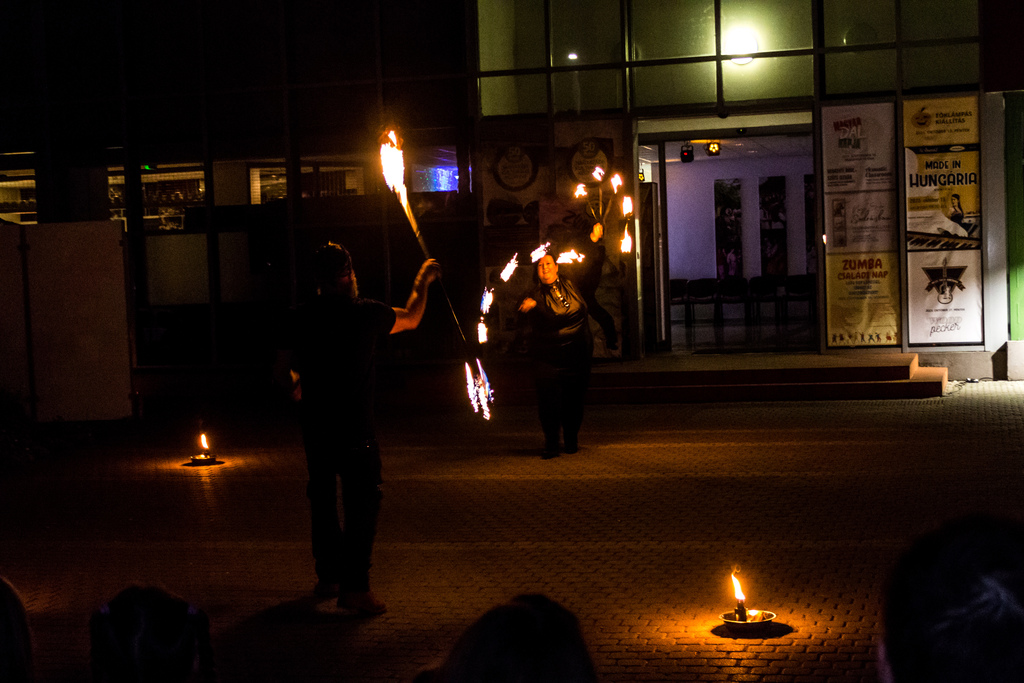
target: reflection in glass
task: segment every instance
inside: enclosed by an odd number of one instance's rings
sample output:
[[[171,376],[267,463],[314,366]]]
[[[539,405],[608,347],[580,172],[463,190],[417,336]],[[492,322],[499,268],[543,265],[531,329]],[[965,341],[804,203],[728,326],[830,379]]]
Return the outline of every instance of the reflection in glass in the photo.
[[[832,95],[838,94],[891,91],[896,89],[896,50],[880,50],[876,51],[838,53],[825,55],[826,94]]]
[[[643,107],[678,104],[691,104],[716,102],[716,71],[714,61],[697,63],[643,67],[638,67],[633,69],[636,106]]]
[[[551,65],[556,66],[570,66],[580,64],[617,63],[622,59],[621,50],[620,9],[618,0],[551,0]],[[576,54],[572,59],[569,54]]]
[[[620,72],[616,70],[599,70],[601,71],[562,72],[553,74],[553,87],[555,112],[618,109],[622,107],[622,93]]]
[[[724,96],[727,101],[736,101],[809,96],[813,95],[813,58],[809,55],[803,56],[768,58],[760,57],[747,64],[735,64],[729,61],[723,62],[723,80]]]
[[[547,85],[546,76],[542,74],[490,77],[480,79],[481,112],[483,116],[543,113],[547,111]]]
[[[895,42],[895,6],[891,0],[834,0],[824,3],[824,38],[826,47],[838,47]]]
[[[715,21],[713,0],[696,0],[688,2],[662,2],[658,0],[632,0],[632,60],[640,60],[710,56],[715,54]]]
[[[969,86],[976,84],[979,80],[979,46],[975,44],[964,44],[933,47],[911,48],[904,48],[904,87],[909,88],[964,85]]]
[[[901,0],[902,40],[919,40],[949,38],[973,37],[978,35],[978,23],[977,0]]]
[[[738,32],[742,35],[751,36],[755,39],[761,52],[812,48],[811,0],[721,0],[723,43],[728,42],[730,37]],[[745,54],[741,52],[729,53],[723,44],[723,54]]]
[[[480,67],[481,71],[547,67],[544,36],[545,29],[543,0],[477,0],[479,37]]]

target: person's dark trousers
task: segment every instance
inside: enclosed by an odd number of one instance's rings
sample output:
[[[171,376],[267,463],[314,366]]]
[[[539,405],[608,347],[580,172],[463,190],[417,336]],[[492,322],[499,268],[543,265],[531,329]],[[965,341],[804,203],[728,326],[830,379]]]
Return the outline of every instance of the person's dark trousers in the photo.
[[[372,549],[382,497],[381,463],[378,443],[373,439],[354,444],[347,444],[326,425],[312,424],[308,419],[302,424],[309,475],[307,494],[311,505],[312,547],[318,580],[325,583],[338,583],[342,592],[363,592],[368,591]],[[337,497],[337,480],[340,476],[341,483],[342,506],[344,525],[339,524]]]
[[[535,380],[538,399],[538,411],[545,438],[545,451],[558,450],[560,431],[567,450],[574,451],[578,445],[578,434],[583,418],[585,393],[589,383],[589,372],[569,372],[548,366],[539,368]]]

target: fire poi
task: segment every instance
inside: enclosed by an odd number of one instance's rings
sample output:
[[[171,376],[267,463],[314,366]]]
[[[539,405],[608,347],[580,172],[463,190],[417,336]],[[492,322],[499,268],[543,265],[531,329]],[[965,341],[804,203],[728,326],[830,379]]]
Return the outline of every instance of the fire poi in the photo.
[[[396,195],[415,235],[425,258],[432,258],[420,230],[408,200],[408,192],[405,183],[405,163],[400,140],[395,130],[390,130],[381,137],[380,155],[383,175],[386,183]],[[466,361],[467,387],[471,404],[475,412],[482,413],[483,418],[490,420],[490,407],[493,403],[493,393],[481,362],[470,353],[466,338],[444,286],[442,280],[437,280],[467,353],[475,363]],[[486,329],[482,317],[478,327],[478,337],[482,343],[486,341]]]

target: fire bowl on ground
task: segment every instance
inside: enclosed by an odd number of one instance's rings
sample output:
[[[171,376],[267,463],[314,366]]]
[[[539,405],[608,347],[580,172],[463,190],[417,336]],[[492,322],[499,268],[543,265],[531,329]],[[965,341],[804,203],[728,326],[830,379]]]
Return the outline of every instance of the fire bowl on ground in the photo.
[[[773,612],[764,610],[747,610],[747,621],[737,621],[735,611],[723,612],[720,617],[726,629],[731,635],[741,637],[758,637],[768,633],[772,628],[773,623],[777,615]]]

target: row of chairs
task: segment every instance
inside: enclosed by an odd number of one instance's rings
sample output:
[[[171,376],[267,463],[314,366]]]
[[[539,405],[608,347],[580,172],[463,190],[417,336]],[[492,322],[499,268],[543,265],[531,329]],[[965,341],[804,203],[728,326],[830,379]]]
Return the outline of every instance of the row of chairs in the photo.
[[[806,302],[809,316],[813,321],[816,314],[816,276],[811,273],[785,276],[759,275],[749,279],[741,277],[686,279],[670,279],[670,305],[684,305],[686,326],[692,326],[694,319],[694,307],[698,304],[709,304],[714,306],[714,322],[719,325],[724,322],[724,304],[743,304],[746,323],[759,323],[761,319],[761,308],[764,303],[773,303],[775,322],[788,320],[790,302]]]

